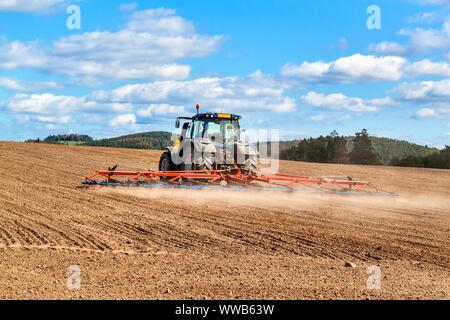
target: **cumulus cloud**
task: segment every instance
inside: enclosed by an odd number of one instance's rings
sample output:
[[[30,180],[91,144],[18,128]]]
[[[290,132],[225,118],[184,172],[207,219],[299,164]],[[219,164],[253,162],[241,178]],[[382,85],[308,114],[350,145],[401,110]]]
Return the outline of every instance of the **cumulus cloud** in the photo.
[[[134,84],[123,86],[109,92],[105,91],[95,91],[88,97],[94,101],[114,103],[151,104],[159,105],[164,104],[192,106],[199,102],[212,111],[219,111],[223,109],[242,112],[253,111],[286,112],[296,110],[296,104],[295,99],[285,95],[286,85],[260,73],[260,71],[246,77],[226,77],[222,78],[216,77],[200,78],[187,81],[161,81],[138,84]]]
[[[380,57],[369,55],[354,54],[353,56],[343,57],[331,62],[318,61],[316,62],[304,62],[298,65],[290,64],[284,65],[281,71],[281,76],[286,79],[292,79],[306,83],[323,83],[327,84],[334,83],[358,83],[371,82],[396,81],[408,77],[435,76],[446,77],[450,77],[450,63],[445,61],[433,61],[429,59],[425,59],[413,62],[403,57],[395,56],[388,56]]]
[[[417,116],[421,118],[428,118],[432,117],[437,118],[444,118],[450,117],[450,105],[444,105],[440,107],[438,106],[433,107],[435,108],[424,108],[420,109],[417,113]]]
[[[184,106],[180,106],[168,104],[151,104],[150,106],[143,108],[139,109],[137,112],[138,116],[146,118],[147,117],[159,116],[164,117],[168,116],[181,115],[185,114],[185,110]]]
[[[389,98],[370,100],[367,101],[361,98],[349,97],[341,93],[336,93],[327,95],[319,93],[313,92],[309,92],[301,98],[302,103],[306,105],[318,108],[326,109],[330,110],[339,111],[343,110],[355,112],[374,112],[379,110],[383,107],[391,104],[394,102]]]
[[[341,83],[364,82],[391,80],[399,80],[402,76],[402,70],[407,61],[404,57],[392,56],[380,57],[369,55],[354,54],[354,55],[340,58],[334,61],[330,62],[319,61],[315,62],[304,62],[298,65],[290,63],[283,66],[281,70],[281,75],[288,78],[294,78],[308,82],[337,82]]]
[[[52,8],[65,2],[65,0],[2,0],[0,3],[0,11],[6,11],[27,12],[41,12]]]
[[[64,115],[66,116],[38,116],[36,117],[37,121],[45,123],[53,123],[66,124],[70,122],[71,118],[69,115]]]
[[[437,76],[450,77],[450,63],[446,62],[434,62],[429,59],[426,59],[409,64],[405,69],[405,74],[412,76]]]
[[[427,81],[408,83],[404,83],[400,85],[396,88],[396,91],[402,100],[431,102],[440,101],[445,102],[450,101],[450,79],[445,79],[440,81]]]
[[[8,90],[20,92],[33,92],[50,89],[58,89],[59,85],[55,82],[24,82],[13,78],[5,77],[0,77],[0,87]]]
[[[395,105],[396,103],[389,97],[367,100],[360,98],[349,97],[341,93],[334,93],[326,95],[312,91],[301,97],[301,100],[303,104],[317,108],[339,111],[366,112],[374,112],[379,110],[384,107]]]
[[[175,14],[175,10],[163,9],[150,9],[133,13],[127,26],[117,32],[103,31],[95,31],[61,38],[57,40],[48,48],[37,42],[26,43],[18,41],[6,43],[0,46],[0,69],[31,68],[68,76],[75,81],[81,81],[85,84],[96,85],[108,80],[155,80],[172,79],[179,80],[187,78],[190,72],[190,66],[177,63],[180,59],[206,56],[217,50],[222,39],[222,36],[206,36],[197,34],[192,23]]]
[[[18,94],[7,101],[3,103],[3,107],[17,113],[31,114],[46,115],[44,116],[66,115],[78,112],[98,112],[96,113],[126,112],[132,110],[132,106],[130,104],[122,103],[99,103],[94,101],[90,101],[84,97],[80,97],[57,95],[47,93],[45,94]]]
[[[406,28],[402,29],[397,32],[398,35],[408,38],[408,44],[402,45],[397,42],[387,42],[385,41],[378,44],[372,44],[368,47],[370,51],[382,54],[415,54],[426,53],[435,50],[445,50],[450,48],[450,17],[447,17],[441,27],[442,28],[432,28],[426,29],[418,27],[411,29]]]
[[[396,42],[387,41],[383,41],[383,42],[376,44],[371,44],[369,47],[369,51],[381,54],[390,55],[403,55],[409,50],[402,45]]]
[[[135,114],[121,114],[123,115],[119,115],[111,120],[109,123],[110,126],[115,127],[130,126],[135,125],[137,121],[136,116]]]
[[[395,90],[399,96],[400,100],[411,102],[423,106],[417,113],[417,117],[446,117],[450,116],[450,79],[445,79],[440,81],[426,81],[410,83],[404,83],[398,86]]]

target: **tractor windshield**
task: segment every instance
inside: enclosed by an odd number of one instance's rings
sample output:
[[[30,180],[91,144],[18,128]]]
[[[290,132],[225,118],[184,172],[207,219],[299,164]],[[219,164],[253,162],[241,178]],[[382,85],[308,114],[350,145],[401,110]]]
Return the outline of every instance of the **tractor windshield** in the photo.
[[[232,142],[236,141],[240,139],[239,130],[239,123],[237,120],[223,119],[212,119],[208,120],[202,121],[197,121],[194,126],[194,130],[193,134],[194,138],[202,138],[212,142],[221,143],[225,143]]]

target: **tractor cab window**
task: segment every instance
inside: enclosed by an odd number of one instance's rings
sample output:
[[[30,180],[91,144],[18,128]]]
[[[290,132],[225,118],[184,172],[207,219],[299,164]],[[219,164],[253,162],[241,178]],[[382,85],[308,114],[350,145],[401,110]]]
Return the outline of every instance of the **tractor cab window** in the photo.
[[[204,134],[204,138],[209,138],[207,139],[211,141],[217,143],[228,143],[236,141],[240,139],[239,132],[239,126],[238,121],[225,119],[215,119],[207,122],[206,130]]]
[[[190,131],[191,123],[187,122],[185,123],[184,123],[182,128],[180,138],[180,142],[183,141],[185,137],[189,135]]]
[[[234,120],[233,121],[229,121],[224,124],[223,129],[223,135],[225,139],[225,141],[230,142],[238,141],[240,138],[240,134],[239,125],[238,121]]]
[[[224,119],[219,119],[210,119],[202,121],[194,121],[193,123],[191,135],[193,139],[204,139],[213,142],[221,144],[222,143],[232,142],[236,141],[240,139],[239,132],[239,125],[238,121],[234,120]]]
[[[204,130],[204,122],[202,121],[197,121],[194,121],[192,127],[192,138],[197,139],[203,138]]]
[[[221,124],[220,120],[217,119],[213,121],[209,121],[207,124],[207,129],[205,133],[205,138],[208,138],[208,140],[214,142],[219,143],[223,143],[223,138],[221,130]]]

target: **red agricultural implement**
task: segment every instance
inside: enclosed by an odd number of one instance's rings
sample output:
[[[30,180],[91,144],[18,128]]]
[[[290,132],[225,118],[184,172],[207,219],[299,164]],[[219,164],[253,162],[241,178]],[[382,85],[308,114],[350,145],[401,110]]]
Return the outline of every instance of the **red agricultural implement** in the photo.
[[[320,177],[298,176],[283,174],[277,174],[269,175],[243,171],[239,169],[229,170],[204,170],[182,171],[144,171],[140,172],[118,171],[114,168],[107,171],[98,171],[86,178],[83,184],[87,186],[133,187],[172,188],[185,189],[230,190],[289,191],[315,192],[341,194],[353,194],[368,195],[372,194],[383,195],[393,195],[375,188],[369,181],[354,180],[350,177]]]

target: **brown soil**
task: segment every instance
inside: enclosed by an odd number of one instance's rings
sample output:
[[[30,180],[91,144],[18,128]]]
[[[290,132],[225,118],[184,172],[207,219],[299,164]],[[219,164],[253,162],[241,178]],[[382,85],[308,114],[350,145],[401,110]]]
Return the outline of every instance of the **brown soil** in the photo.
[[[93,171],[117,164],[123,169],[155,169],[160,152],[45,145],[0,142],[0,299],[205,299],[425,299],[450,299],[450,171],[313,164],[283,162],[281,172],[314,175],[351,175],[357,178],[366,178],[386,190],[399,193],[400,197],[345,197],[320,195],[241,192],[214,192],[135,189],[77,189],[84,177]],[[77,265],[81,270],[81,290],[67,289],[67,267]],[[371,290],[367,288],[368,267],[374,265],[381,267],[381,290]],[[357,268],[345,267],[351,261]]]

